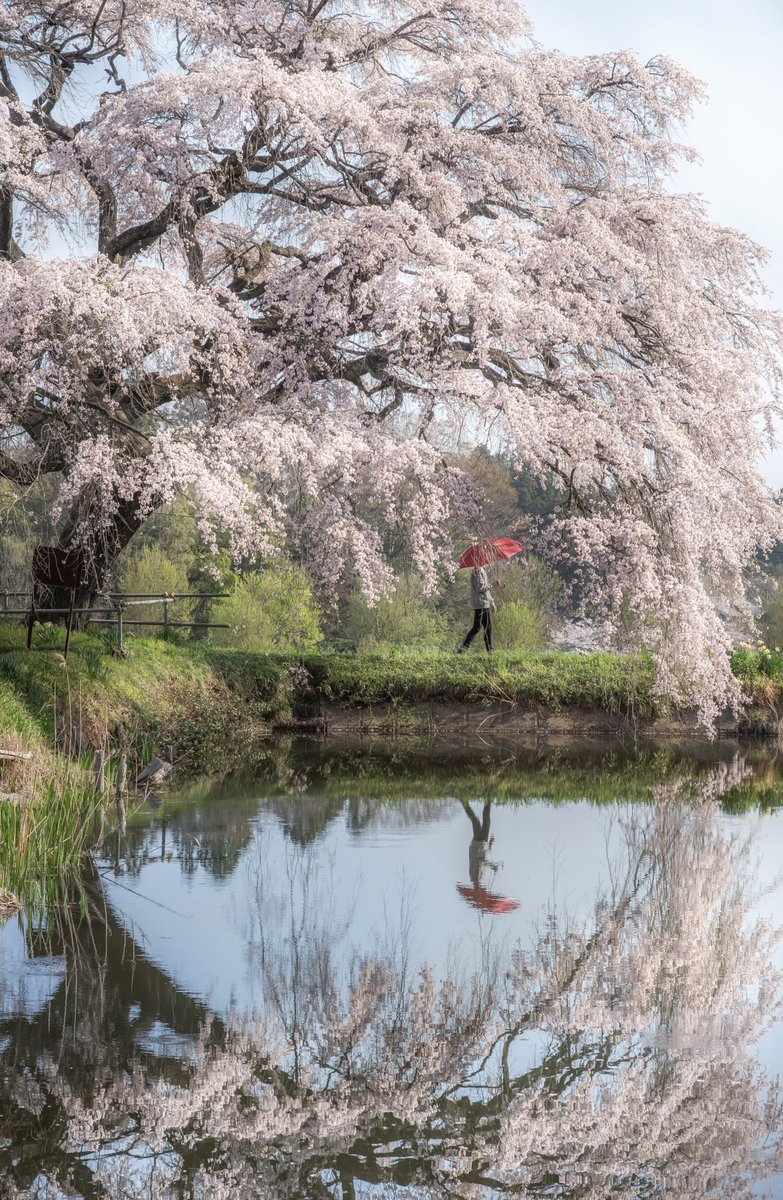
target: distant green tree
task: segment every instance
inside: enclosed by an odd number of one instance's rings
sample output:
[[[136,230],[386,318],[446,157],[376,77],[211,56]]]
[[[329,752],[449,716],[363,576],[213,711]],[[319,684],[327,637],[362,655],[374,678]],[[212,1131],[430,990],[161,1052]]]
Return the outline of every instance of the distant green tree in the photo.
[[[178,500],[159,509],[153,513],[131,543],[118,558],[118,572],[122,573],[145,547],[155,547],[163,551],[169,560],[183,564],[187,572],[198,556],[201,542],[198,525],[184,500]]]
[[[517,490],[514,484],[514,472],[504,456],[491,451],[485,446],[481,446],[455,460],[455,465],[468,474],[476,487],[480,506],[478,525],[473,531],[475,538],[484,537],[517,535],[526,521],[526,514],[520,505]]]
[[[542,516],[550,514],[563,502],[564,494],[562,484],[557,481],[554,475],[542,479],[528,463],[518,468],[510,468],[511,480],[517,496],[517,502],[521,511],[529,515]]]
[[[783,587],[778,576],[777,587],[771,584],[764,601],[759,622],[766,645],[773,650],[783,646]]]
[[[226,552],[205,549],[196,520],[183,499],[157,510],[117,560],[113,576],[113,585],[123,590],[130,590],[127,581],[132,578],[142,551],[146,548],[159,550],[176,570],[177,590],[201,594],[202,598],[188,603],[186,619],[205,624],[211,620],[214,601],[209,594],[231,591],[236,579],[234,565]],[[190,636],[196,639],[208,637],[208,629],[192,629]],[[158,590],[156,586],[148,590]]]
[[[37,545],[55,543],[57,539],[48,510],[54,494],[54,486],[51,480],[40,481],[29,488],[21,495],[15,492],[7,481],[0,480],[0,591],[23,591],[30,587],[33,548]]]
[[[124,568],[121,578],[121,591],[127,593],[156,594],[185,593],[190,590],[187,568],[183,561],[171,558],[162,545],[148,544],[143,546],[140,552],[135,554]],[[181,600],[172,603],[169,607],[169,617],[172,622],[184,622],[192,619],[193,601]],[[132,619],[142,620],[145,616],[156,621],[163,620],[163,604],[136,606],[127,615]],[[132,628],[145,635],[163,632],[159,626],[145,625]],[[188,630],[181,630],[183,634],[187,635]]]
[[[0,592],[19,591],[28,590],[31,564],[29,548],[25,540],[14,534],[0,534]],[[28,600],[22,596],[11,597],[9,604],[11,608],[24,607]]]

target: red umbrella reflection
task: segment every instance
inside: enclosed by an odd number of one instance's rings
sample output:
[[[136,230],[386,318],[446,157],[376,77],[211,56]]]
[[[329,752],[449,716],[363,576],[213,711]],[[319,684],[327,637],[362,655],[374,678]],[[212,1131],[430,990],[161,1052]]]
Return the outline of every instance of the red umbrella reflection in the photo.
[[[520,907],[520,902],[508,897],[499,895],[488,890],[479,884],[471,886],[464,884],[457,884],[457,889],[461,896],[472,906],[480,910],[494,914],[511,913]]]

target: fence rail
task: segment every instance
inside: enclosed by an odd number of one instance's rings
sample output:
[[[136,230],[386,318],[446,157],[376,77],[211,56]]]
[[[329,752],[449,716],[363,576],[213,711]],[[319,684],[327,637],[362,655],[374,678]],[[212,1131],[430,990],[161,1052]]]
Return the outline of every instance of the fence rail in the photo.
[[[164,631],[177,628],[200,629],[220,629],[231,628],[227,623],[196,621],[173,621],[170,616],[170,605],[180,600],[226,599],[227,593],[131,593],[105,592],[96,597],[96,603],[88,607],[73,608],[73,613],[88,616],[88,624],[117,626],[117,647],[121,653],[124,649],[124,627],[129,626],[151,626],[162,627]],[[29,591],[7,591],[0,593],[0,618],[30,617],[30,608],[9,608],[9,600],[29,597],[32,603],[33,592]],[[142,620],[126,618],[124,614],[127,608],[153,605],[163,605],[163,620],[148,618]],[[67,608],[35,605],[35,612],[39,615],[63,615],[72,611]],[[100,599],[105,599],[106,603],[100,604]]]

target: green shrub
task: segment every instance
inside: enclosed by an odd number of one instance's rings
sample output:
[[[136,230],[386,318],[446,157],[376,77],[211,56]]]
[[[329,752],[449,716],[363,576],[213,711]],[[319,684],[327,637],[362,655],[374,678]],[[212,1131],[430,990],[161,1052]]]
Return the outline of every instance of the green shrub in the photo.
[[[760,626],[766,645],[771,649],[783,646],[783,586],[779,583],[765,599],[759,621]]]
[[[547,634],[547,619],[541,607],[531,600],[514,600],[501,604],[497,613],[493,617],[493,641],[498,649],[527,652],[539,650],[545,645]]]
[[[414,571],[399,575],[395,591],[371,607],[362,595],[353,595],[349,602],[345,633],[359,651],[373,651],[385,645],[414,647],[431,649],[442,647],[449,639],[446,621],[434,608],[433,604],[423,595],[421,578]]]
[[[753,682],[760,677],[779,680],[783,677],[783,652],[776,646],[773,650],[763,646],[757,649],[743,645],[734,651],[731,657],[732,670],[739,678]]]
[[[0,537],[0,591],[23,589],[29,589],[31,572],[31,549],[20,537],[5,535]],[[9,607],[14,608],[23,608],[30,602],[26,596],[17,595],[11,597]]]
[[[230,596],[214,605],[211,620],[229,625],[229,629],[212,631],[212,643],[219,645],[229,645],[262,653],[299,653],[315,649],[323,639],[319,610],[314,600],[307,575],[302,569],[286,564],[277,564],[264,571],[246,575],[239,580]]]

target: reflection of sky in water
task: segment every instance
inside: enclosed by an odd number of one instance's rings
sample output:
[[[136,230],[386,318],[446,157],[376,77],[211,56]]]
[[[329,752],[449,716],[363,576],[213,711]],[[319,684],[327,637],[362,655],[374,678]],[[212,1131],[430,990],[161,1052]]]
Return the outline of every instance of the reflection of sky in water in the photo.
[[[521,901],[518,911],[496,915],[475,911],[457,891],[457,883],[468,883],[468,852],[472,831],[460,802],[440,803],[433,819],[406,824],[405,807],[378,810],[361,829],[350,828],[345,812],[338,814],[307,848],[292,846],[277,815],[260,803],[243,807],[241,819],[247,827],[238,861],[231,872],[220,878],[200,863],[183,873],[169,821],[168,840],[162,843],[159,823],[142,833],[145,862],[131,874],[118,874],[105,862],[102,871],[112,908],[146,953],[186,992],[205,1001],[219,1014],[247,1010],[259,1001],[251,947],[260,933],[255,911],[284,919],[289,866],[304,854],[320,881],[310,894],[315,910],[327,894],[341,925],[348,920],[342,940],[346,953],[375,946],[385,931],[398,925],[402,909],[411,920],[411,948],[415,958],[444,968],[457,952],[466,962],[476,961],[487,938],[498,948],[526,942],[542,924],[551,905],[577,918],[590,909],[598,887],[605,884],[620,822],[633,808],[620,804],[600,807],[584,803],[491,806],[492,859],[502,865],[487,883],[493,891]],[[15,917],[0,928],[0,1013],[40,1011],[65,976],[65,961],[58,957],[28,957],[19,923]],[[783,923],[783,812],[721,818],[731,833],[754,836],[758,855],[759,911],[774,923]],[[764,1045],[783,1065],[783,1027],[778,1026],[765,1035]],[[211,825],[209,810],[200,816],[198,836],[183,831],[182,838],[208,842]],[[474,812],[481,817],[481,802],[473,802]],[[211,814],[219,818],[219,799]],[[783,970],[783,948],[777,952]]]
[[[626,806],[598,807],[584,803],[553,806],[545,804],[495,805],[492,810],[493,857],[503,865],[490,886],[522,902],[518,911],[496,916],[473,911],[458,893],[455,884],[467,880],[471,828],[460,803],[455,801],[435,819],[408,826],[403,809],[382,810],[362,830],[350,830],[343,815],[332,821],[307,852],[313,854],[320,871],[329,872],[351,918],[344,944],[361,949],[376,944],[385,927],[396,919],[405,896],[412,919],[411,936],[414,957],[443,967],[456,956],[464,963],[478,964],[482,943],[506,950],[520,938],[524,945],[544,921],[551,904],[577,917],[590,909],[597,889],[604,882]],[[193,877],[182,877],[176,861],[147,864],[132,885],[151,899],[188,913],[187,918],[154,908],[139,896],[109,888],[113,903],[127,925],[143,933],[146,948],[190,993],[207,998],[221,1012],[259,1003],[252,951],[248,961],[248,917],[260,860],[270,875],[281,875],[294,852],[276,816],[262,810],[253,820],[252,836],[231,879],[215,881],[202,866]],[[779,883],[783,862],[783,813],[752,815],[722,818],[732,834],[755,836],[759,863],[759,911],[774,924],[783,923],[783,895]],[[531,1032],[512,1045],[511,1071],[524,1071],[540,1060],[549,1035]],[[783,1068],[783,1024],[777,1022],[757,1043],[758,1057],[774,1077]],[[783,1177],[775,1176],[753,1190],[783,1198]],[[194,892],[210,896],[207,911],[193,915]],[[776,954],[783,971],[783,943]],[[155,833],[148,834],[148,846],[154,845]],[[478,817],[482,806],[472,805]]]
[[[391,823],[382,815],[355,832],[340,814],[303,853],[291,845],[277,816],[261,808],[257,816],[248,810],[250,837],[231,876],[217,879],[203,866],[184,876],[172,851],[170,836],[162,860],[147,862],[131,877],[106,871],[108,897],[122,921],[149,954],[188,993],[205,999],[218,1013],[251,1008],[260,1002],[252,945],[262,933],[254,917],[260,895],[261,915],[277,899],[268,923],[284,919],[287,870],[300,853],[310,857],[319,881],[313,891],[314,916],[322,908],[326,893],[333,899],[336,922],[349,921],[342,940],[345,953],[371,947],[398,925],[402,908],[411,918],[411,955],[441,969],[457,955],[464,964],[477,964],[487,939],[498,949],[526,939],[543,921],[552,899],[575,916],[590,908],[597,885],[604,879],[623,806],[598,808],[587,804],[492,806],[493,859],[503,864],[488,886],[521,902],[517,912],[495,915],[478,912],[457,892],[457,883],[468,883],[468,851],[473,831],[460,803],[456,801],[441,812],[438,820],[405,826],[403,809]],[[145,850],[152,856],[161,845],[159,829],[145,836]],[[209,837],[208,828],[195,835],[202,839]]]
[[[167,1057],[170,1056],[187,1059],[195,1058],[197,1053],[194,1039],[177,1032],[161,1021],[156,1021],[149,1029],[138,1035],[135,1039],[135,1043],[138,1049],[147,1054]]]
[[[65,959],[53,956],[29,957],[24,936],[17,918],[11,918],[0,929],[0,1019],[16,1012],[30,1016],[42,1010],[65,978]]]
[[[783,926],[783,812],[779,811],[767,816],[752,814],[742,819],[726,818],[726,826],[734,832],[754,834],[758,855],[758,886],[761,893],[757,908],[758,912],[768,920],[773,927]],[[759,1056],[773,1074],[783,1074],[783,1022],[778,1021],[763,1035],[757,1044]],[[779,970],[783,971],[783,937],[777,944],[775,960]]]

